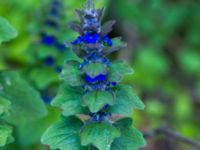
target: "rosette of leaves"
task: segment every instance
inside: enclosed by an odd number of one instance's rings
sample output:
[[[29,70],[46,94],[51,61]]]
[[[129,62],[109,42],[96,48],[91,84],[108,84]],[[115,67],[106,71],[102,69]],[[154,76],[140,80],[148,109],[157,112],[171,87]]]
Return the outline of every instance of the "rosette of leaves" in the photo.
[[[131,86],[120,84],[120,82],[124,75],[134,73],[131,67],[123,61],[110,62],[107,57],[107,55],[127,45],[118,38],[111,39],[107,36],[111,32],[114,21],[110,21],[101,26],[101,18],[103,13],[103,9],[95,9],[94,5],[91,1],[87,1],[85,7],[81,10],[76,10],[77,13],[81,22],[79,23],[71,23],[70,27],[81,35],[71,43],[67,44],[81,58],[73,57],[67,60],[60,76],[63,81],[57,95],[54,99],[51,104],[56,107],[60,108],[62,111],[62,116],[60,120],[49,127],[43,135],[41,140],[43,144],[49,145],[51,149],[72,150],[136,150],[146,144],[141,133],[137,129],[132,126],[131,114],[133,109],[143,109],[144,105],[140,99],[135,95]],[[117,114],[118,119],[114,119]]]
[[[33,89],[30,85],[21,78],[17,72],[13,71],[0,71],[0,147],[2,147],[14,141],[14,138],[12,134],[13,132],[14,127],[18,126],[22,124],[36,120],[45,116],[47,112],[44,105],[41,100],[38,92]],[[16,37],[17,33],[15,29],[8,23],[8,21],[1,17],[0,18],[0,42],[5,42],[10,40]]]

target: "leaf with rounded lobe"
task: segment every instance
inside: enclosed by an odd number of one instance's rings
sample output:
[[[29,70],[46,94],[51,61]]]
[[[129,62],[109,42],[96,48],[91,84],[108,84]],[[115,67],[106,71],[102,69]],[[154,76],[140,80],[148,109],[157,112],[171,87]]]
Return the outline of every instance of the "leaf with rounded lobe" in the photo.
[[[5,41],[8,41],[16,37],[17,35],[17,33],[15,29],[11,26],[7,20],[1,17],[0,18],[0,44]]]
[[[62,117],[61,120],[55,123],[46,130],[41,139],[41,142],[50,146],[51,149],[70,150],[86,150],[85,147],[81,146],[80,141],[79,133],[83,124],[83,122],[79,119],[76,117],[72,116],[67,118]]]
[[[0,118],[3,118],[9,115],[9,111],[10,107],[11,104],[9,100],[6,99],[0,95]]]
[[[123,61],[116,61],[112,63],[111,64],[109,70],[108,76],[108,80],[112,82],[118,82],[122,80],[123,76],[125,76],[127,74],[133,74],[134,71],[133,70],[130,66]]]
[[[113,125],[118,128],[119,128],[121,132],[121,136],[118,138],[116,138],[114,142],[113,142],[110,150],[137,150],[142,147],[144,147],[146,143],[143,137],[142,133],[135,128],[131,126],[130,121],[132,119],[126,118],[125,119],[121,119],[114,123]]]
[[[109,123],[101,122],[99,123],[90,123],[86,125],[86,126],[82,128],[80,135],[81,139],[81,143],[83,146],[87,146],[87,145],[91,144],[95,146],[100,150],[110,150],[112,142],[114,141],[114,139],[120,136],[120,131],[116,128],[110,124]]]
[[[131,86],[127,85],[120,85],[116,87],[114,91],[115,91],[116,96],[115,103],[113,106],[110,106],[109,110],[111,113],[124,115],[127,116],[131,116],[133,108],[134,109],[144,109],[145,106],[144,105],[142,101],[135,95]]]
[[[120,50],[122,48],[126,47],[127,45],[125,42],[121,41],[121,37],[117,37],[119,38],[113,38],[112,41],[112,47],[105,47],[105,50],[103,51],[104,55],[108,55],[113,52]]]
[[[37,67],[39,68],[35,68],[31,70],[30,75],[30,79],[33,81],[37,88],[40,88],[38,89],[43,90],[52,84],[58,82],[59,80],[58,74],[53,69],[49,67]]]
[[[1,71],[0,74],[0,83],[2,86],[2,90],[0,90],[0,96],[3,97],[11,102],[10,109],[10,115],[4,119],[12,124],[17,125],[33,121],[39,119],[43,117],[47,114],[47,111],[45,106],[40,97],[39,93],[35,90],[25,81],[21,78],[20,77],[18,73],[13,71]]]
[[[113,105],[115,100],[115,98],[113,94],[109,92],[105,91],[93,91],[91,92],[90,92],[84,96],[83,95],[82,105],[85,106],[89,106],[87,107],[91,110],[90,111],[94,113],[99,111],[105,104]]]
[[[80,63],[78,61],[70,60],[71,61],[67,61],[61,73],[60,77],[61,79],[67,81],[65,82],[72,86],[81,86],[84,82],[82,76],[82,74],[79,68]]]
[[[14,141],[14,139],[11,134],[12,134],[12,132],[13,128],[5,123],[4,122],[0,122],[0,147],[6,146],[5,145],[10,143]]]
[[[60,119],[60,114],[56,108],[49,105],[48,106],[48,115],[38,120],[28,123],[17,126],[16,130],[15,131],[15,137],[17,140],[18,146],[19,144],[22,149],[26,149],[31,146],[36,144],[40,143],[40,141],[41,137],[46,129],[52,124]],[[31,132],[31,137],[30,135]]]
[[[84,108],[81,105],[81,100],[82,96],[84,93],[83,89],[80,87],[72,87],[65,83],[60,86],[57,96],[53,99],[53,100],[51,104],[52,106],[59,107],[61,108],[63,112],[61,113],[65,116],[68,116],[82,113],[84,112]]]
[[[104,76],[107,72],[107,66],[105,64],[97,63],[93,63],[89,64],[83,68],[84,73],[85,73],[91,77],[95,77],[101,74],[104,74]]]

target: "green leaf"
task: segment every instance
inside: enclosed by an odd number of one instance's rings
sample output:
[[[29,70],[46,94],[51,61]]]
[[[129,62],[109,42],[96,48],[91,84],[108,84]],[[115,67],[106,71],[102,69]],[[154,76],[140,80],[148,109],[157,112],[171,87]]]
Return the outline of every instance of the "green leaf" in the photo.
[[[8,21],[1,17],[0,18],[0,44],[5,41],[8,41],[16,37],[17,36],[17,32],[16,31],[8,22]]]
[[[73,49],[67,49],[66,53],[67,53],[65,57],[65,59],[66,61],[73,60],[80,62],[82,62],[82,59],[77,56],[72,50]]]
[[[112,124],[116,127],[120,128],[121,129],[129,127],[131,127],[133,123],[132,118],[129,118],[128,117],[120,119],[113,123],[115,124]]]
[[[107,66],[103,64],[97,63],[92,63],[90,64],[89,64],[83,68],[84,73],[85,73],[91,77],[95,77],[100,74],[106,74],[107,72]]]
[[[29,84],[22,79],[20,77],[18,73],[13,71],[6,71],[4,72],[0,72],[0,83],[2,86],[2,90],[0,90],[0,96],[3,97],[11,102],[10,109],[10,115],[5,119],[10,123],[16,125],[22,124],[24,123],[33,121],[43,117],[47,114],[47,111],[45,106],[40,97],[39,93],[32,88]]]
[[[10,101],[1,96],[0,97],[0,118],[3,118],[9,115],[9,113],[10,105],[11,105]]]
[[[12,129],[13,131],[12,127],[4,123],[0,122],[0,147],[6,146],[5,145],[10,143],[14,141],[14,139],[11,134],[12,134]]]
[[[81,146],[80,141],[79,133],[82,126],[83,126],[83,122],[79,119],[73,116],[66,118],[62,117],[61,120],[56,123],[55,123],[50,127],[48,128],[42,137],[41,142],[50,146],[51,149],[70,150],[85,150],[85,148]]]
[[[76,61],[72,61],[74,60],[70,61],[67,61],[64,67],[64,68],[61,73],[60,77],[61,79],[66,81],[69,85],[74,86],[79,86],[83,84],[84,83],[83,81],[82,74],[79,68],[80,63]]]
[[[29,123],[18,126],[17,127],[15,130],[15,138],[17,139],[17,143],[19,144],[21,149],[28,149],[28,147],[36,144],[40,143],[40,140],[42,135],[47,128],[56,121],[60,118],[60,114],[56,108],[51,106],[48,106],[48,115],[45,117],[39,120]],[[31,132],[31,137],[30,135]]]
[[[132,114],[132,110],[135,108],[136,109],[144,109],[144,107],[145,107],[143,103],[133,92],[133,90],[131,86],[127,85],[120,85],[115,88],[115,91],[116,96],[115,104],[112,106],[110,106],[110,110],[108,110],[112,113],[119,114],[127,116],[130,116]]]
[[[117,37],[119,38],[113,38],[112,40],[113,46],[111,47],[118,47],[122,48],[127,46],[127,43],[123,42],[121,39],[121,37]]]
[[[122,79],[124,75],[128,74],[132,74],[133,73],[133,69],[127,64],[123,61],[115,61],[113,64],[112,62],[109,69],[108,80],[112,82],[118,82],[122,80],[120,79]]]
[[[62,114],[65,116],[68,116],[77,114],[82,113],[84,112],[84,108],[81,105],[81,98],[84,92],[82,88],[80,87],[72,87],[70,86],[66,83],[65,83],[60,86],[60,87],[57,95],[52,102],[52,106],[59,107],[63,110]]]
[[[87,146],[87,145],[91,144],[95,146],[100,150],[110,150],[112,142],[114,141],[114,139],[120,136],[120,131],[116,128],[109,124],[104,122],[99,122],[101,123],[90,123],[85,126],[81,131],[80,135],[81,139],[81,143],[83,146]]]
[[[144,147],[146,143],[143,137],[142,133],[135,128],[131,127],[130,121],[132,120],[129,118],[124,118],[119,120],[113,124],[115,127],[119,128],[121,132],[121,136],[114,141],[112,145],[110,150],[137,150],[142,147]]]
[[[91,112],[97,112],[106,104],[113,105],[115,100],[114,94],[110,93],[111,92],[101,91],[94,91],[90,92],[84,96],[83,97],[82,105],[84,106],[88,106]]]
[[[46,88],[52,84],[58,82],[59,80],[58,74],[51,68],[45,67],[41,68],[36,68],[32,70],[31,71],[30,77],[33,82],[34,80],[34,82],[37,88],[38,87],[39,89],[43,89],[42,90]]]

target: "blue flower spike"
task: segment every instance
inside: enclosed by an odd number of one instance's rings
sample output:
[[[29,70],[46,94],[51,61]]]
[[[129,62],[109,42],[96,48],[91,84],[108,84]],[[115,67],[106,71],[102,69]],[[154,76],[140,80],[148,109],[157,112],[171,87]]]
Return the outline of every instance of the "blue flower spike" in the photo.
[[[75,23],[72,29],[79,33],[79,35],[69,46],[79,55],[81,59],[75,59],[67,60],[66,64],[61,73],[61,78],[64,82],[61,87],[57,95],[51,105],[58,107],[62,110],[62,121],[55,125],[53,125],[47,130],[42,139],[42,143],[49,145],[53,149],[58,149],[81,150],[85,149],[106,150],[128,150],[132,149],[137,150],[145,145],[145,142],[142,135],[132,124],[132,110],[137,109],[143,109],[144,105],[134,94],[131,86],[125,85],[119,83],[124,75],[133,73],[133,71],[129,65],[122,61],[111,62],[106,56],[111,52],[121,48],[120,39],[111,39],[106,35],[111,32],[113,21],[102,27],[101,26],[101,18],[103,13],[103,9],[96,9],[92,0],[87,0],[85,7],[81,10],[77,10],[77,13],[81,22],[78,24]],[[70,143],[73,142],[68,148],[66,143]],[[58,130],[58,134],[54,132]]]

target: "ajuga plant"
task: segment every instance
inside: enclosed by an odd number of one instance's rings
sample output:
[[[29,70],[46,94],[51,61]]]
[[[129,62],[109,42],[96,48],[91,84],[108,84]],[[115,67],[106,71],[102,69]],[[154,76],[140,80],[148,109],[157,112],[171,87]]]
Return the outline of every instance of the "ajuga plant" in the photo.
[[[70,47],[78,54],[80,58],[73,56],[67,60],[60,76],[63,81],[57,95],[51,103],[53,106],[61,108],[62,112],[61,119],[46,130],[41,140],[43,144],[49,145],[51,149],[72,150],[136,150],[146,144],[141,133],[137,129],[133,127],[131,117],[133,109],[143,109],[144,105],[133,92],[131,86],[125,85],[119,83],[125,74],[133,74],[133,70],[123,61],[110,62],[107,55],[126,46],[127,45],[118,38],[111,39],[107,36],[111,32],[114,21],[110,21],[101,26],[101,18],[103,13],[103,9],[96,9],[91,1],[88,0],[82,10],[76,10],[81,23],[71,23],[69,26],[80,34],[73,42],[66,44]]]

